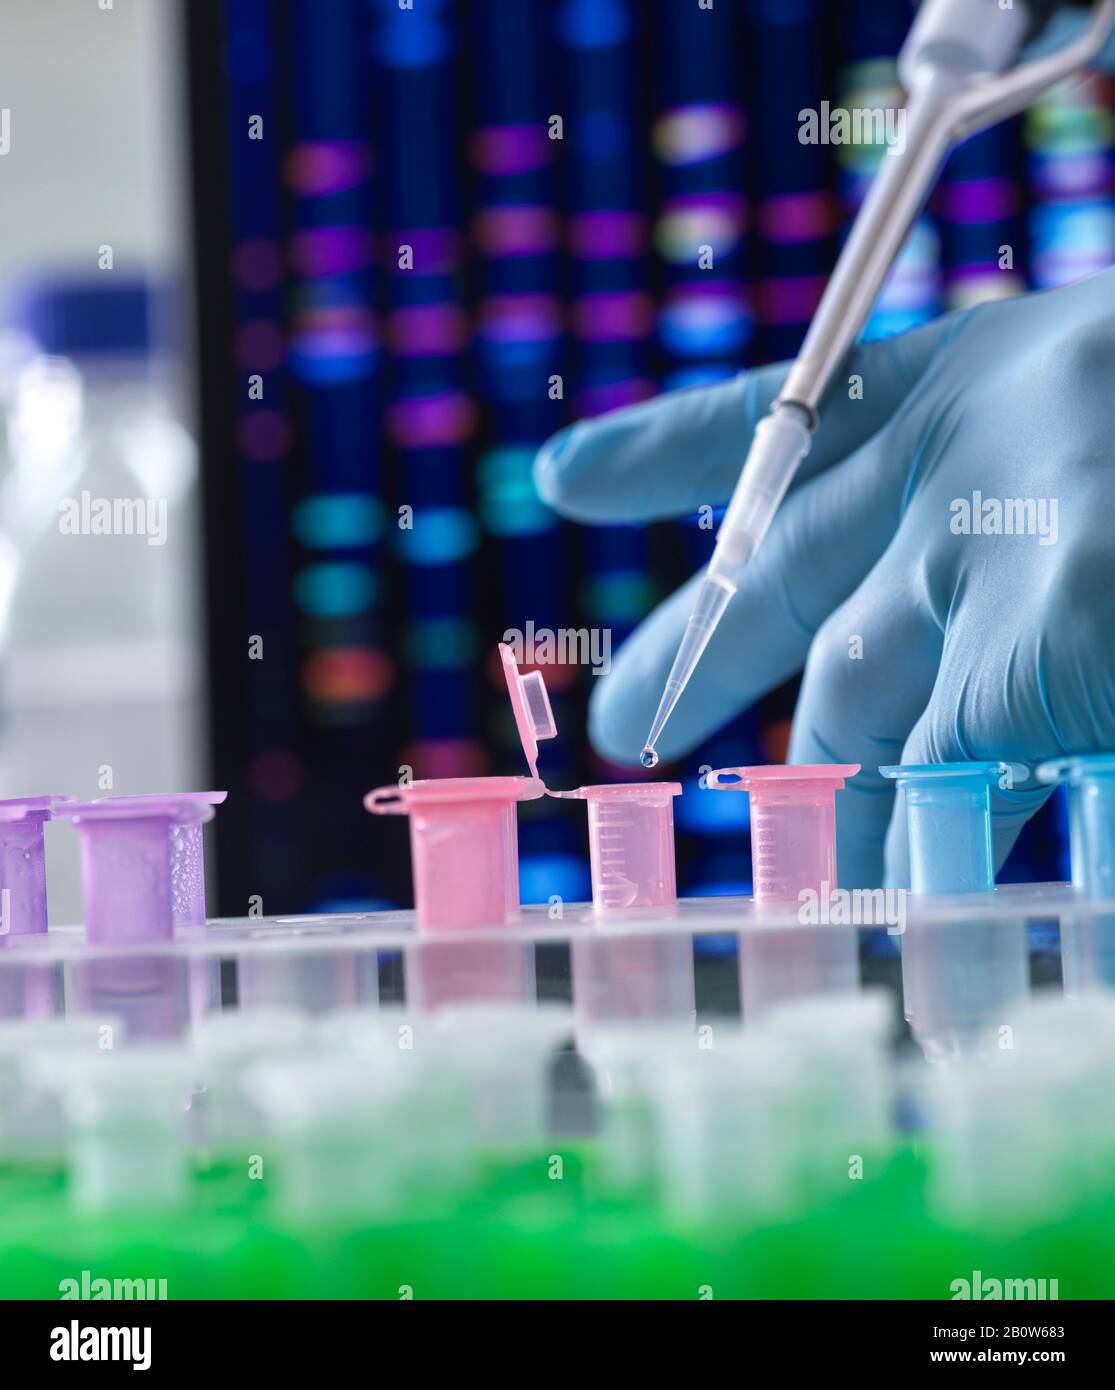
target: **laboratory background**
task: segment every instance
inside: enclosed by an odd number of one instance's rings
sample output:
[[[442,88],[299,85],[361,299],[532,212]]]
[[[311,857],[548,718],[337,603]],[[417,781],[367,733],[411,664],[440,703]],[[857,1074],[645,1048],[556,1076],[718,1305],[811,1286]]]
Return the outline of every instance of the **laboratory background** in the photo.
[[[710,554],[714,533],[699,521],[585,529],[560,520],[536,495],[530,469],[539,444],[566,422],[794,355],[882,149],[868,144],[801,144],[797,113],[825,96],[853,108],[898,105],[895,59],[913,12],[897,0],[718,0],[693,24],[691,0],[417,0],[408,12],[394,0],[5,0],[0,24],[3,226],[0,247],[0,771],[5,796],[228,788],[211,847],[210,915],[361,910],[411,904],[406,822],[373,821],[361,804],[367,790],[402,779],[525,772],[495,646],[508,633],[595,633],[591,658],[541,662],[561,736],[542,755],[551,785],[635,780],[641,773],[601,763],[585,738],[587,697],[627,633]],[[1112,79],[1086,72],[954,153],[870,320],[869,337],[899,333],[955,308],[1070,282],[1115,263]],[[751,872],[739,798],[696,794],[703,769],[782,761],[796,692],[786,686],[659,775],[684,783],[676,809],[679,894],[750,893]],[[589,897],[583,812],[545,799],[519,808],[522,901]],[[1068,877],[1063,792],[1027,826],[999,880],[1053,881]],[[80,884],[72,835],[47,825],[52,921],[80,920]],[[98,499],[146,499],[127,536],[97,534]]]

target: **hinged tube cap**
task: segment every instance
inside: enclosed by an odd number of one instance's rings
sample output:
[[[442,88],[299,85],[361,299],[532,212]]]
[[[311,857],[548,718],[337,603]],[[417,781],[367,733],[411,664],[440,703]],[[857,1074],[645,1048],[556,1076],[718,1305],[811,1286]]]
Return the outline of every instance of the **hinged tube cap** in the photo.
[[[537,777],[538,741],[555,738],[557,731],[543,675],[537,671],[521,675],[511,646],[501,642],[499,652],[520,740],[532,777]]]

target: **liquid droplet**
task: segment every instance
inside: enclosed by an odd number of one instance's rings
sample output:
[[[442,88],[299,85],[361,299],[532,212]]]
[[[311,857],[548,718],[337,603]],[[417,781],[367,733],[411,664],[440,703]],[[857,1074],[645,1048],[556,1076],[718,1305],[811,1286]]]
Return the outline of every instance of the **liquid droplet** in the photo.
[[[657,766],[659,759],[657,754],[654,749],[648,746],[642,752],[640,756],[640,761],[643,767],[649,769]]]

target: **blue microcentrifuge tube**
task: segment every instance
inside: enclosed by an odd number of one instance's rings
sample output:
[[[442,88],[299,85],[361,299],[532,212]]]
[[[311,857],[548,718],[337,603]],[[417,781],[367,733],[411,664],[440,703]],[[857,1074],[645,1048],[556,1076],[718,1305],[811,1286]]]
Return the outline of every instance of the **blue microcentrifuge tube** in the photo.
[[[1050,760],[1036,767],[1036,777],[1044,783],[1064,783],[1068,791],[1071,876],[1074,888],[1089,900],[1115,900],[1115,754],[1097,754]],[[1081,908],[1061,914],[1062,969],[1065,993],[1077,996],[1085,988],[1115,985],[1115,916]]]
[[[905,913],[901,940],[904,1011],[914,1037],[930,1060],[953,1058],[982,1051],[994,1028],[1018,1013],[1028,994],[1028,968],[1024,919],[975,920],[962,913],[937,919],[923,913],[915,902]],[[894,779],[904,795],[909,851],[910,886],[915,895],[976,896],[993,893],[995,868],[991,827],[990,791],[1012,772],[1008,764],[999,762],[880,767],[881,775]]]
[[[959,894],[993,891],[995,871],[991,831],[990,792],[1010,771],[1009,764],[998,762],[974,762],[931,765],[896,765],[879,767],[882,776],[894,779],[904,795],[908,838],[911,891],[921,894]]]
[[[1036,768],[1036,777],[1044,783],[1065,783],[1068,789],[1069,807],[1071,872],[1073,885],[1093,898],[1115,899],[1115,754],[1098,754],[1047,761]]]

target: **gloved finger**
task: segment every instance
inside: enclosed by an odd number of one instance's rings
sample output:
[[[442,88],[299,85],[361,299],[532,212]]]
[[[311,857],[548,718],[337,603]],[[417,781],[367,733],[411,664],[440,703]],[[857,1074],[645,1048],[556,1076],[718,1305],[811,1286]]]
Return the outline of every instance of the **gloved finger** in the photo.
[[[722,506],[738,479],[756,423],[768,412],[790,368],[783,362],[746,372],[726,383],[677,391],[564,428],[542,446],[535,462],[534,481],[542,499],[561,514],[587,523],[638,522],[684,515],[702,506]],[[850,356],[822,407],[821,420],[799,475],[799,483],[831,467],[876,434],[901,406],[940,348],[969,313],[951,315],[902,336],[860,345]]]
[[[691,748],[764,693],[799,670],[818,626],[857,586],[887,546],[898,520],[905,475],[902,452],[885,431],[836,467],[816,477],[787,497],[764,543],[744,572],[739,588],[660,741],[659,752],[666,761]],[[691,610],[698,575],[657,608],[622,646],[611,672],[595,682],[588,727],[593,745],[613,762],[636,762]]]
[[[837,860],[839,885],[849,889],[878,887],[882,880],[884,843],[894,801],[893,784],[879,776],[878,767],[896,761],[932,690],[941,648],[941,633],[927,601],[921,576],[909,563],[910,552],[900,529],[884,556],[858,588],[823,624],[810,648],[793,723],[789,761],[795,763],[859,763],[862,769],[838,795]]]

